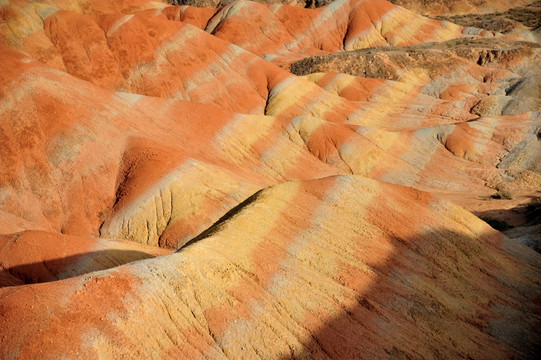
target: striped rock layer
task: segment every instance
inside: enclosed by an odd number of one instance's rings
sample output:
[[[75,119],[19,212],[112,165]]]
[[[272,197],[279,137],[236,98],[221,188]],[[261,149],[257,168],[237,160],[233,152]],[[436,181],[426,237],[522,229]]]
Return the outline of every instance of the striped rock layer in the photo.
[[[266,359],[447,358],[535,358],[538,340],[541,255],[503,235],[448,199],[463,203],[506,186],[533,197],[541,188],[541,129],[540,46],[519,35],[505,35],[426,18],[385,1],[341,0],[316,9],[241,1],[210,8],[174,6],[158,1],[0,0],[0,344],[0,359],[79,359],[262,358]]]

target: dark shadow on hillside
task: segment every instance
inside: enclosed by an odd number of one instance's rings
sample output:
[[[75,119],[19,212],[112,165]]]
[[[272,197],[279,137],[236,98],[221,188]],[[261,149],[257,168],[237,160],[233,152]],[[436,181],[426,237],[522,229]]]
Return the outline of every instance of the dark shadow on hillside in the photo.
[[[195,237],[189,240],[185,243],[181,245],[179,249],[176,251],[177,253],[183,251],[187,247],[201,240],[209,237],[220,230],[220,229],[224,224],[243,210],[247,206],[257,201],[264,189],[261,189],[256,192],[228,211],[214,223],[208,228]]]
[[[529,196],[530,202],[522,204],[513,208],[505,209],[493,209],[485,211],[475,212],[474,214],[486,222],[495,229],[501,231],[512,240],[519,242],[541,253],[541,198],[534,196]],[[492,200],[496,202],[501,200]]]
[[[494,209],[482,211],[474,211],[473,214],[480,218],[491,218],[507,222],[512,227],[541,225],[541,213],[540,215],[541,206],[538,206],[538,209],[531,211],[537,199],[540,199],[539,196],[527,196],[528,202],[511,208],[504,207],[504,205],[507,200],[493,199],[488,199],[485,201],[491,201],[496,205]],[[497,206],[501,202],[501,207]]]
[[[393,252],[384,263],[372,267],[377,274],[377,279],[359,290],[354,288],[356,305],[342,307],[341,315],[314,327],[312,318],[306,327],[312,337],[303,342],[303,350],[284,357],[283,360],[298,359],[458,359],[504,359],[535,359],[541,350],[541,336],[538,332],[541,319],[540,292],[541,257],[528,249],[510,244],[482,246],[469,236],[444,229],[434,229],[413,239],[404,239],[397,237],[393,239]],[[503,273],[497,264],[486,261],[494,254],[499,258],[503,252],[502,248],[506,251],[505,257],[518,256],[524,267],[517,267],[515,274]],[[503,238],[497,232],[489,231],[485,243],[498,243]],[[329,294],[333,302],[339,301]]]
[[[536,225],[519,227],[517,227],[507,230],[503,232],[506,236],[513,240],[521,243],[531,248],[541,254],[541,222]]]
[[[96,271],[110,269],[130,262],[155,257],[147,253],[139,251],[128,250],[108,249],[110,250],[96,251],[59,258],[5,268],[0,270],[0,287],[49,282],[64,279],[81,275]]]

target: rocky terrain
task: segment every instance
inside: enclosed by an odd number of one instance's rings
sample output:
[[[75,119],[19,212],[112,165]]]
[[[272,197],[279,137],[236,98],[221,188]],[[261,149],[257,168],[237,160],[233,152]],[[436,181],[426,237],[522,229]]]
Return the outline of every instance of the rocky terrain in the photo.
[[[391,0],[391,2],[397,5],[403,6],[408,9],[424,15],[470,15],[474,16],[494,14],[500,12],[504,12],[513,9],[517,9],[537,3],[539,3],[539,0]]]
[[[535,359],[541,348],[541,228],[541,46],[539,42],[538,1],[393,1],[379,0],[293,1],[203,1],[97,0],[0,0],[0,359],[417,359],[422,358]]]

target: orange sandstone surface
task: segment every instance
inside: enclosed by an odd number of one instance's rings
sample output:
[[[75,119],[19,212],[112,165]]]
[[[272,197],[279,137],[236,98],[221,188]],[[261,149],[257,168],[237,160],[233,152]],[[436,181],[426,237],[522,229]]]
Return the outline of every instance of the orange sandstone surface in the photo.
[[[305,9],[292,2],[261,3],[242,0],[177,6],[151,0],[0,0],[0,327],[0,359],[255,359],[415,359],[420,358],[535,359],[541,347],[541,258],[537,225],[525,205],[541,195],[541,47],[536,29],[504,33],[431,19],[384,0],[338,0],[322,7]],[[517,227],[503,234],[476,216],[497,218]],[[491,199],[497,191],[512,194],[509,199]],[[486,12],[481,5],[470,4],[469,13]],[[494,8],[511,8],[510,1],[498,1]]]

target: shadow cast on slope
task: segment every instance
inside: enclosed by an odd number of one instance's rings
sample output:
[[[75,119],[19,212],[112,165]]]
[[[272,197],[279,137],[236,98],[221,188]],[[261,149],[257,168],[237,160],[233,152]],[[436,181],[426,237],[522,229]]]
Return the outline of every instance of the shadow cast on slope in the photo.
[[[203,239],[210,237],[214,234],[218,232],[225,223],[242,211],[246,207],[258,200],[262,193],[266,189],[261,189],[256,192],[228,211],[214,223],[208,228],[195,237],[189,240],[179,248],[176,252],[178,253],[183,251],[187,247]]]
[[[519,256],[522,263],[517,270],[517,274],[507,275],[493,263],[487,262],[483,246],[470,247],[469,242],[476,241],[468,236],[444,229],[438,229],[411,239],[394,238],[392,255],[380,265],[371,266],[377,274],[377,279],[361,290],[355,289],[356,305],[343,307],[342,314],[326,321],[314,331],[310,330],[311,338],[302,343],[303,347],[300,353],[290,348],[291,354],[281,360],[302,359],[373,359],[462,358],[466,359],[493,358],[510,358],[535,359],[541,350],[541,335],[537,332],[541,321],[539,274],[539,256],[503,237],[495,231],[488,232],[488,242],[497,242],[503,238],[501,245],[489,248],[500,254]]]
[[[533,209],[536,203],[541,204],[540,196],[530,195],[522,197],[528,201],[526,201],[512,207],[506,207],[505,204],[508,200],[492,199],[485,200],[491,202],[495,205],[502,203],[501,206],[496,206],[490,209],[479,211],[472,211],[473,214],[482,219],[490,218],[499,220],[508,223],[511,228],[514,227],[531,226],[541,224],[541,205],[537,205],[537,209]],[[496,229],[499,230],[506,230],[504,229]]]
[[[55,281],[86,274],[91,272],[109,269],[131,262],[154,257],[154,256],[144,252],[131,250],[127,250],[110,249],[108,250],[96,251],[59,258],[47,260],[4,268],[0,268],[0,288],[8,286],[12,286],[41,283]]]

